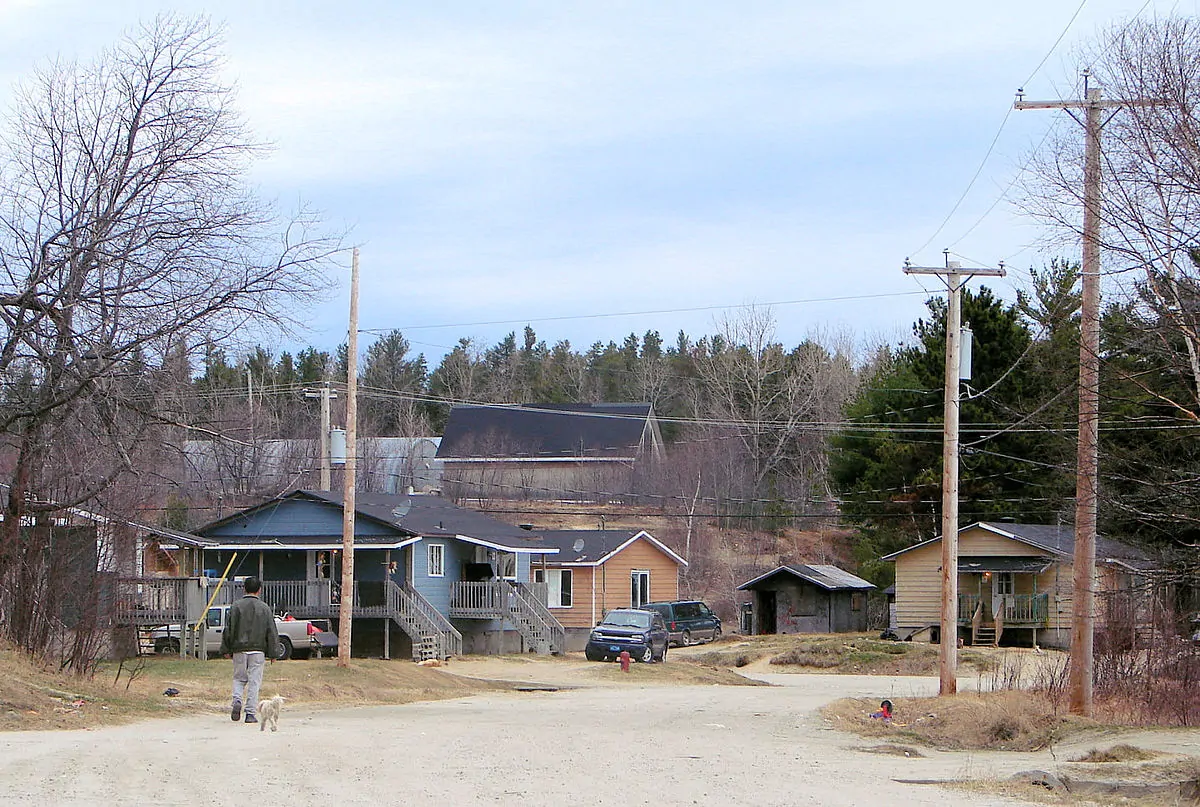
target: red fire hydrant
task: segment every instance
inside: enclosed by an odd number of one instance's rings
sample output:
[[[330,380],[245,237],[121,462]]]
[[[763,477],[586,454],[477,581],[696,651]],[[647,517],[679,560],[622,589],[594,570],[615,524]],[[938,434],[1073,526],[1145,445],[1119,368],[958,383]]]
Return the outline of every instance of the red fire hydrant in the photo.
[[[630,655],[628,651],[622,651],[618,656],[622,672],[629,672],[631,659]]]

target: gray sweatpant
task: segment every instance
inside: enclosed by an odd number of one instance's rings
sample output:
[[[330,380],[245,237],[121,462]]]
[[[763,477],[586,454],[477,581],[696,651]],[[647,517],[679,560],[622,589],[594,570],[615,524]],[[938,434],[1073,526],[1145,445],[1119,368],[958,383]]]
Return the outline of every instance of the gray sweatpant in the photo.
[[[244,710],[246,714],[256,714],[265,663],[265,654],[259,651],[233,652],[233,678],[232,699],[234,703],[244,704]]]

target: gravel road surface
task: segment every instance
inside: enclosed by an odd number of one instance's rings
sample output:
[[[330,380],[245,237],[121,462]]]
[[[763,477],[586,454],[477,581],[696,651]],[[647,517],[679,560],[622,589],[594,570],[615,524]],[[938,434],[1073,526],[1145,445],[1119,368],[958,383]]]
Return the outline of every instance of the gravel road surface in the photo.
[[[1022,803],[928,785],[899,784],[894,779],[942,779],[1003,774],[1045,763],[1039,755],[935,753],[921,760],[864,752],[875,743],[832,730],[817,713],[820,706],[843,695],[900,698],[932,693],[937,683],[928,679],[806,675],[767,676],[777,687],[673,686],[591,687],[551,692],[506,693],[400,706],[328,710],[285,709],[277,734],[210,715],[87,731],[0,734],[0,776],[6,805],[320,805],[418,805],[437,807],[468,805],[822,805],[998,805]]]

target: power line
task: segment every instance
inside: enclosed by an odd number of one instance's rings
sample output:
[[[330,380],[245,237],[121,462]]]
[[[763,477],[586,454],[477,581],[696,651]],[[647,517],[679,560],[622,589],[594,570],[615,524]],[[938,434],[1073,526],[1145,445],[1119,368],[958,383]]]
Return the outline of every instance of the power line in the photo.
[[[382,328],[359,329],[359,333],[388,333],[392,331],[401,331],[527,324],[537,322],[550,322],[696,312],[705,311],[769,307],[882,299],[917,295],[922,292],[903,291],[886,293],[787,300],[756,303],[728,304],[664,309],[540,317],[459,323],[412,325]]]

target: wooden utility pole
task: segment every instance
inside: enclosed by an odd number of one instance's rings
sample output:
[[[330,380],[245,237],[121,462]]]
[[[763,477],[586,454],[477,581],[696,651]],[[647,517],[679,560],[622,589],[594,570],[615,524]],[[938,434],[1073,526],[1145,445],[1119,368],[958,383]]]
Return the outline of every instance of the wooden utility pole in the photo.
[[[1069,709],[1076,714],[1090,716],[1093,710],[1095,557],[1098,487],[1099,367],[1100,317],[1100,251],[1099,232],[1101,197],[1100,135],[1105,121],[1101,121],[1101,110],[1132,106],[1149,106],[1157,102],[1146,100],[1102,100],[1101,87],[1089,87],[1089,73],[1084,71],[1084,99],[1063,101],[1024,101],[1023,90],[1018,90],[1015,109],[1063,109],[1085,128],[1082,255],[1076,512],[1073,566],[1073,611],[1069,677]],[[1084,109],[1083,121],[1073,110]]]
[[[942,277],[948,288],[944,393],[944,432],[943,436],[941,605],[939,653],[939,695],[951,695],[956,693],[958,617],[958,527],[960,372],[962,335],[961,316],[961,290],[965,282],[975,275],[1004,276],[1003,264],[997,269],[963,269],[958,262],[950,261],[948,250],[944,267],[916,267],[906,263],[904,270],[906,274],[927,274]]]
[[[354,546],[356,495],[357,355],[359,260],[359,248],[353,248],[352,259],[347,367],[346,436],[347,452],[344,475],[343,502],[343,541],[340,608],[339,619],[338,667],[348,667],[351,656],[352,623],[354,598]]]

